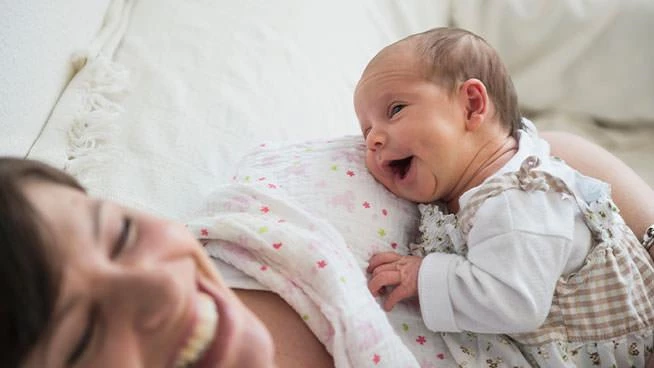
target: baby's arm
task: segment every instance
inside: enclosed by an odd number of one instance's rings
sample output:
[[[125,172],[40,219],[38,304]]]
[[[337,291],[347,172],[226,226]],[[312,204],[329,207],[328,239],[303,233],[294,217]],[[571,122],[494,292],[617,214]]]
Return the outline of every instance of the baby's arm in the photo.
[[[641,240],[647,228],[654,223],[654,191],[643,179],[621,160],[600,146],[574,134],[563,132],[542,132],[541,136],[550,143],[552,155],[562,158],[570,165],[585,175],[597,178],[610,184],[612,188],[612,198],[619,208],[626,223]],[[650,252],[654,257],[654,249]]]
[[[426,325],[430,330],[446,332],[466,330],[484,333],[512,333],[532,331],[542,324],[549,312],[556,282],[567,267],[573,247],[573,237],[576,209],[575,200],[562,200],[559,194],[538,192],[532,193],[513,190],[511,196],[513,200],[508,200],[506,194],[487,200],[479,210],[468,238],[468,257],[452,254],[432,253],[425,257],[420,268],[418,283],[421,312]]]

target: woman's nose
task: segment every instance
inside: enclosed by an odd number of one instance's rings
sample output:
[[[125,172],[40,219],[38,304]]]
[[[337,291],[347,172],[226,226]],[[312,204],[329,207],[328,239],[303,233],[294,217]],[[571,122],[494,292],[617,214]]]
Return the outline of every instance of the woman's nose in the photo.
[[[140,268],[136,267],[126,270],[115,276],[108,286],[109,292],[106,298],[108,309],[115,313],[120,313],[129,320],[134,328],[143,333],[156,332],[164,325],[166,321],[177,315],[184,306],[184,289],[181,284],[182,276],[176,277],[174,270],[163,267],[146,267]]]

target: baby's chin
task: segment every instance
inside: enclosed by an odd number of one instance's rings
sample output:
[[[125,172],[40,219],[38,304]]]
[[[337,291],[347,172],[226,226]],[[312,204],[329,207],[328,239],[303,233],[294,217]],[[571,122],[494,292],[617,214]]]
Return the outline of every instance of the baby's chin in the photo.
[[[430,203],[436,201],[436,200],[431,192],[426,193],[422,193],[418,191],[414,190],[407,189],[394,187],[395,188],[387,187],[393,194],[402,199],[417,203]]]
[[[393,194],[399,198],[413,202],[420,202],[418,197],[414,194],[410,192],[401,190],[401,188],[399,188],[392,183],[388,184],[383,181],[378,179],[377,181],[386,189]]]

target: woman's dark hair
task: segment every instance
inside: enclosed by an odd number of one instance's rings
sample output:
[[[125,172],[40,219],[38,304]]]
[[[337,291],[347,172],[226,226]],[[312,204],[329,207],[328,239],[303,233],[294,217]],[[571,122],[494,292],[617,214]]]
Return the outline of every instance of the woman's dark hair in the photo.
[[[52,245],[43,222],[36,210],[25,196],[24,189],[27,182],[37,180],[68,186],[83,191],[83,187],[72,177],[63,172],[38,161],[15,158],[0,158],[0,293],[2,301],[0,305],[0,367],[18,367],[43,334],[48,326],[58,293],[59,276],[47,256],[48,250]]]

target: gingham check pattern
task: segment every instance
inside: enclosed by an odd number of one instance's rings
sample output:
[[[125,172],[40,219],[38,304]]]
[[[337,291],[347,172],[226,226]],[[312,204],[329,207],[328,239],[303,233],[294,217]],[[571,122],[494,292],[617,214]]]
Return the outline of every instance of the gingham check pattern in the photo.
[[[476,192],[460,213],[459,223],[465,237],[473,225],[473,217],[484,201],[509,189],[553,191],[566,194],[576,200],[593,235],[595,242],[582,267],[575,273],[559,279],[555,291],[550,312],[545,321],[538,330],[530,333],[515,334],[511,336],[522,344],[535,346],[554,341],[581,342],[600,341],[619,337],[629,333],[651,332],[654,325],[654,270],[646,250],[616,212],[617,221],[607,232],[588,220],[593,214],[587,203],[577,197],[562,180],[542,171],[534,170],[539,164],[538,157],[530,156],[523,163],[519,171],[506,174],[490,180]]]

